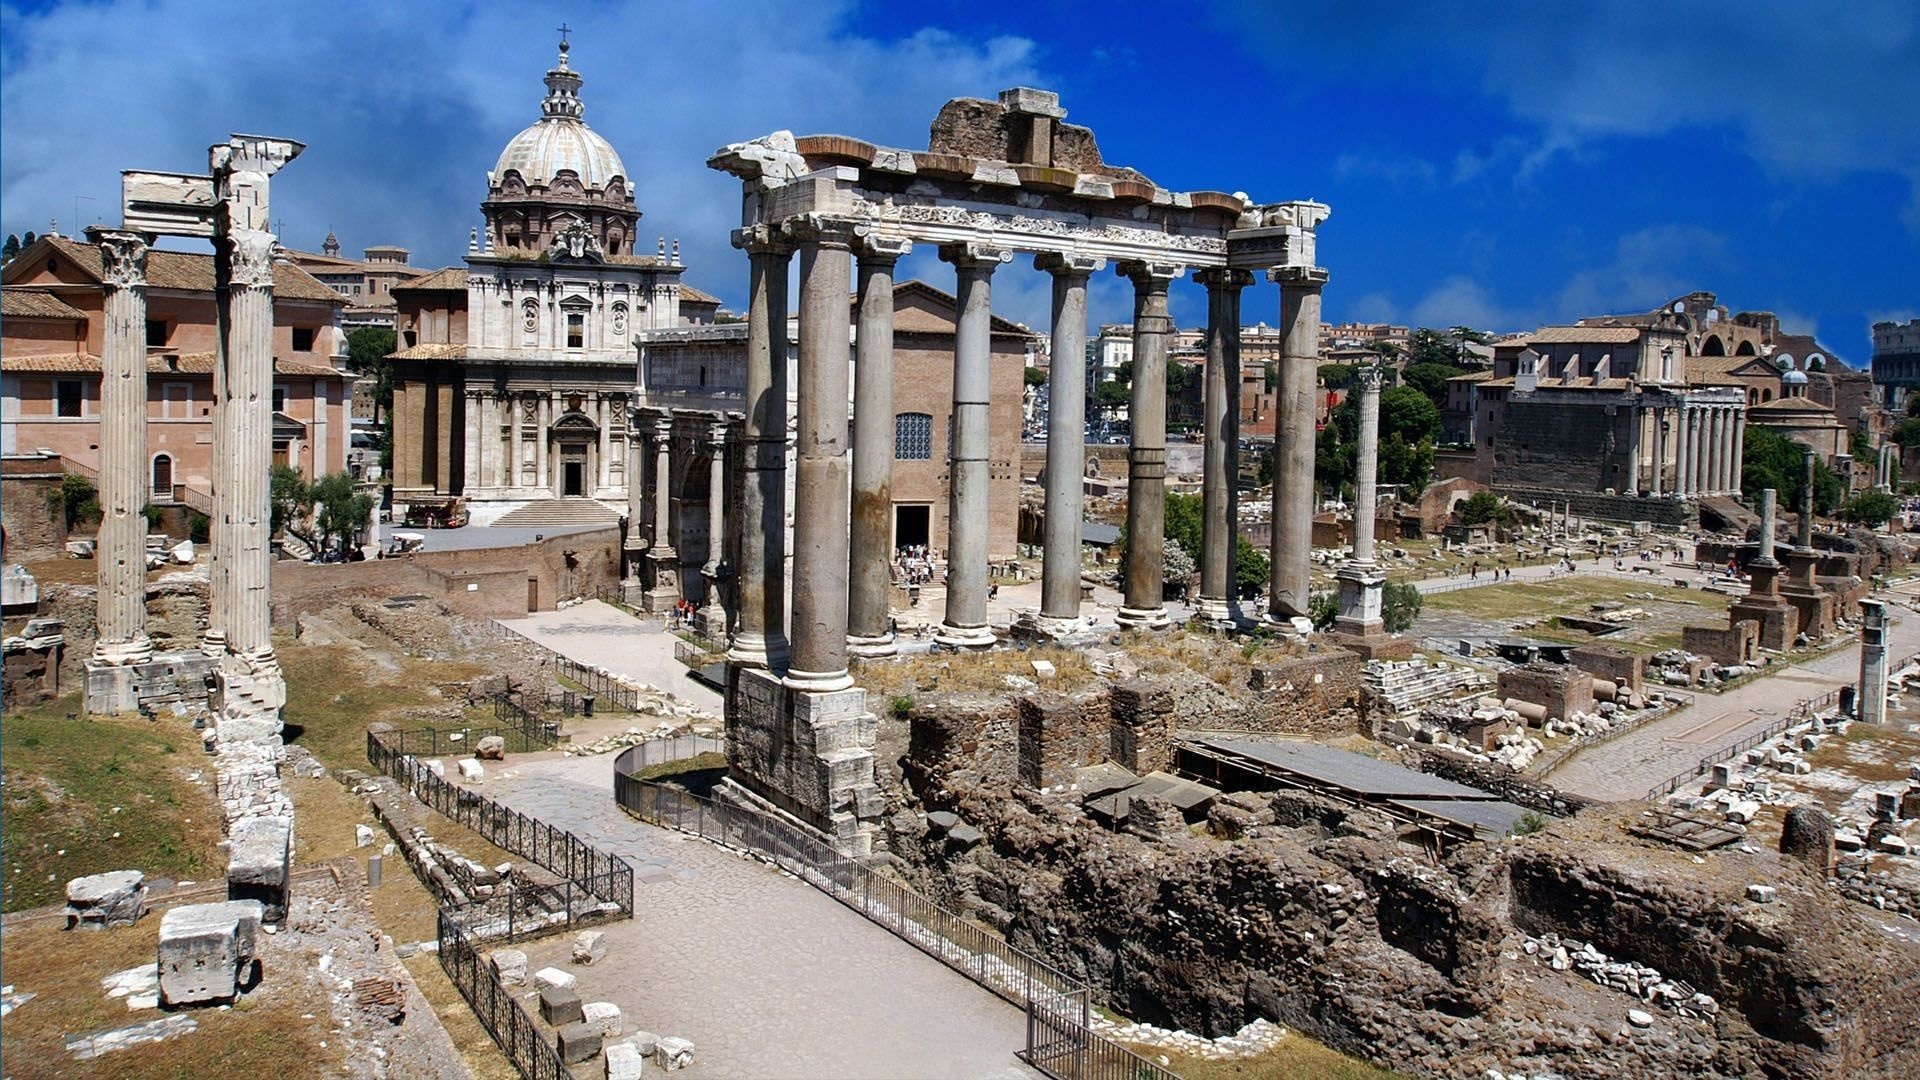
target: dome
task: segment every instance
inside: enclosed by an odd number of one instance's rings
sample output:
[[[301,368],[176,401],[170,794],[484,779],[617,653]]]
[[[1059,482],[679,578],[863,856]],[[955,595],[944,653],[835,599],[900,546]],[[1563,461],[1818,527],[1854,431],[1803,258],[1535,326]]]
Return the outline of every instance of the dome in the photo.
[[[1803,372],[1797,369],[1789,369],[1782,374],[1781,381],[1783,385],[1803,385],[1809,382],[1808,376]]]
[[[562,41],[557,67],[546,73],[547,96],[542,103],[542,118],[513,137],[503,150],[490,177],[491,184],[500,185],[509,171],[516,172],[528,186],[548,186],[561,171],[572,171],[585,189],[603,189],[616,177],[625,182],[629,175],[612,145],[583,122],[584,107],[578,92],[584,80],[569,67],[568,45]]]
[[[527,185],[547,186],[560,171],[572,171],[587,189],[602,189],[616,176],[624,182],[628,175],[617,153],[609,142],[578,119],[546,117],[515,135],[504,148],[493,170],[492,179],[496,184],[502,181],[509,170],[516,172]]]

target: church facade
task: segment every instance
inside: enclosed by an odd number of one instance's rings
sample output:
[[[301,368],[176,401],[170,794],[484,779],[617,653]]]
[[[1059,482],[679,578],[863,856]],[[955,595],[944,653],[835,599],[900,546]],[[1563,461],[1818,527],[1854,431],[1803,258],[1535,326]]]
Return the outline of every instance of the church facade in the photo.
[[[634,337],[641,332],[713,322],[718,300],[682,284],[677,242],[644,256],[635,252],[634,235],[639,219],[629,175],[614,147],[585,124],[580,75],[572,69],[564,42],[557,65],[547,72],[540,119],[507,142],[487,180],[483,231],[471,236],[465,267],[444,269],[395,288],[393,499],[396,519],[550,524],[614,522],[628,503],[630,407],[636,386]]]

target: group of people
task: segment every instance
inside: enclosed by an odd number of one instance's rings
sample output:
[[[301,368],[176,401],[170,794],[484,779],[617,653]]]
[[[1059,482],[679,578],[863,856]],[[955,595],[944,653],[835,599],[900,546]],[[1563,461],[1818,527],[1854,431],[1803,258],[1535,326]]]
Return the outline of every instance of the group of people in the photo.
[[[683,626],[692,626],[700,606],[690,599],[681,598],[669,614],[669,629],[677,629]]]
[[[907,587],[931,583],[934,579],[934,563],[930,549],[925,545],[906,545],[896,549],[893,570],[894,581]]]

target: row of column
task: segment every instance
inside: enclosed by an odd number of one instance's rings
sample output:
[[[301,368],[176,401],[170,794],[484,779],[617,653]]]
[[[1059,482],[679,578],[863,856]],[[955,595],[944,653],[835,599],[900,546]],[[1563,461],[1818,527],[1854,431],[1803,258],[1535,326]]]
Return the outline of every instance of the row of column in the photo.
[[[672,449],[675,435],[675,416],[668,410],[648,416],[634,415],[629,430],[629,550],[644,547],[652,560],[677,559],[671,532]],[[702,570],[705,583],[703,604],[725,606],[722,588],[725,538],[725,473],[729,420],[722,414],[704,414],[704,439],[709,455],[707,511],[708,551]],[[651,461],[650,486],[642,481],[642,464]],[[639,559],[629,560],[629,575],[639,573]]]
[[[1681,405],[1679,407],[1653,407],[1652,462],[1649,493],[1658,497],[1664,491],[1677,497],[1736,493],[1742,486],[1741,464],[1746,422],[1745,410],[1737,405]],[[1635,436],[1629,457],[1629,474],[1638,484],[1638,425],[1636,408]],[[1672,488],[1666,489],[1664,466],[1670,455],[1674,462]]]
[[[546,443],[550,436],[552,423],[561,413],[557,402],[568,391],[556,390],[540,393],[500,393],[488,390],[467,390],[466,461],[468,488],[508,488],[528,486],[523,472],[530,464],[535,474],[531,486],[557,488],[557,479],[550,473]],[[591,416],[597,426],[598,459],[591,476],[586,478],[587,493],[615,486],[614,480],[617,443],[614,434],[615,399],[594,395]],[[524,460],[527,427],[534,428],[534,462]],[[532,405],[536,416],[533,425],[522,424],[526,406]]]
[[[849,687],[848,655],[885,655],[896,650],[890,625],[893,270],[909,244],[864,237],[848,224],[810,216],[737,230],[733,240],[751,259],[744,437],[748,445],[736,629],[729,657],[736,663],[786,669],[785,682],[794,689],[828,692]],[[936,639],[947,645],[977,647],[994,643],[987,615],[991,278],[1013,253],[989,242],[943,244],[938,257],[955,267],[957,299],[949,476],[947,597]],[[1142,261],[1116,267],[1134,285],[1135,301],[1127,560],[1120,623],[1142,629],[1169,625],[1163,597],[1165,437],[1165,367],[1170,335],[1168,285],[1185,271],[1179,264]],[[1282,410],[1283,448],[1275,514],[1273,618],[1282,622],[1307,613],[1320,289],[1327,275],[1317,268],[1289,268],[1270,275],[1281,284],[1287,394]],[[1250,272],[1221,269],[1196,275],[1209,292],[1203,612],[1220,623],[1231,623],[1238,432],[1240,291],[1253,282]],[[1050,415],[1040,629],[1055,636],[1080,625],[1083,432],[1077,410],[1056,408]],[[785,325],[787,266],[795,251],[800,255],[799,337],[792,614],[784,611]],[[1054,355],[1075,356],[1085,348],[1087,281],[1106,261],[1090,256],[1042,252],[1034,265],[1052,276]],[[1084,397],[1084,370],[1074,362],[1051,366],[1050,400],[1071,403]],[[858,320],[852,423],[848,422],[848,291],[856,280]]]

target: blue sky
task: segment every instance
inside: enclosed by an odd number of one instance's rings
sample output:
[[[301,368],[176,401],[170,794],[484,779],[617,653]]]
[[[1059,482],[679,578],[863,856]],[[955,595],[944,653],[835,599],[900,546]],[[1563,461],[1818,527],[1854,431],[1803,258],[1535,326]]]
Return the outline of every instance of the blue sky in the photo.
[[[110,0],[69,4],[0,4],[0,230],[45,230],[50,219],[111,217],[122,167],[205,171],[205,146],[233,130],[295,136],[310,148],[274,182],[274,210],[289,245],[313,249],[331,227],[349,249],[398,242],[430,266],[460,258],[498,148],[535,117],[559,22],[571,24],[589,122],[616,145],[637,182],[642,234],[680,237],[690,281],[739,304],[746,262],[725,240],[737,217],[737,184],[703,166],[714,147],[776,130],[835,131],[912,149],[944,99],[1026,84],[1058,89],[1072,121],[1092,126],[1108,161],[1137,167],[1165,187],[1243,190],[1262,200],[1317,197],[1335,211],[1320,235],[1328,317],[1519,329],[1587,314],[1648,309],[1674,293],[1710,288],[1732,309],[1771,309],[1857,365],[1866,361],[1870,321],[1920,315],[1920,4],[1861,0],[1829,8],[1801,3],[1257,3],[1074,4],[1061,2],[771,3],[249,3]],[[1018,264],[995,276],[998,312],[1044,326],[1047,280]],[[1127,318],[1125,283],[1106,277],[1092,295],[1096,320]],[[1175,287],[1175,314],[1186,324],[1203,318],[1203,295],[1191,284]],[[1248,295],[1247,319],[1274,319],[1273,288]],[[924,253],[905,268],[946,286],[950,272]]]

